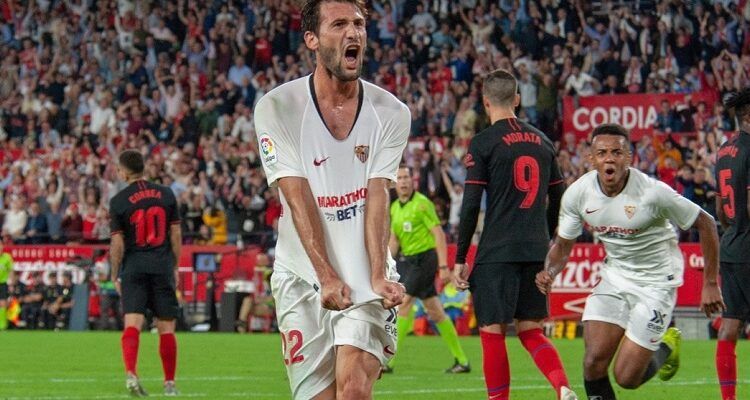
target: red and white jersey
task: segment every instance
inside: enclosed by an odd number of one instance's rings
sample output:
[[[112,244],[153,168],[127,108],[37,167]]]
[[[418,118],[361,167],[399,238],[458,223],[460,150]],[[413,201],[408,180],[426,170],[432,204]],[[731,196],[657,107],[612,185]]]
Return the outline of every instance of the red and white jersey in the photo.
[[[601,191],[596,171],[591,171],[581,177],[568,188],[563,196],[559,219],[558,236],[570,240],[579,236],[585,222],[597,234],[607,253],[606,268],[634,282],[663,287],[674,287],[682,285],[684,264],[676,233],[671,221],[684,230],[691,227],[701,211],[700,207],[684,197],[662,182],[649,177],[636,169],[630,168],[628,180],[622,192],[614,197],[608,197]]]
[[[408,107],[388,92],[372,84],[360,80],[360,104],[355,123],[348,137],[342,140],[334,138],[323,121],[315,96],[311,75],[282,85],[269,92],[258,101],[253,114],[262,162],[270,186],[283,177],[306,177],[312,191],[323,226],[329,259],[339,276],[352,290],[352,301],[356,304],[380,298],[372,290],[370,282],[370,267],[365,244],[365,220],[364,216],[368,179],[385,178],[394,181],[409,134],[411,119]],[[317,276],[297,234],[286,199],[280,194],[284,211],[279,221],[275,267],[290,271],[313,285],[318,283]],[[389,255],[388,262],[386,276],[395,276],[394,262]]]

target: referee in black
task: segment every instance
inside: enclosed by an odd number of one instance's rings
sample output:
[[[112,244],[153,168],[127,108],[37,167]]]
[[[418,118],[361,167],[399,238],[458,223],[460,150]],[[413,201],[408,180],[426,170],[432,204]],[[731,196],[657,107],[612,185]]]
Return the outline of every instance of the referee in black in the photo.
[[[488,74],[483,81],[483,104],[492,124],[473,138],[464,161],[467,175],[459,227],[459,237],[454,279],[457,289],[471,289],[483,350],[484,373],[489,397],[507,398],[510,388],[510,377],[505,338],[507,324],[515,322],[519,338],[541,371],[551,383],[558,399],[575,399],[556,349],[543,334],[541,321],[548,316],[547,298],[535,288],[535,275],[542,270],[550,239],[550,233],[555,231],[561,198],[565,188],[552,143],[545,134],[528,124],[517,119],[513,110],[520,104],[517,81],[509,72],[499,69]],[[486,191],[487,201],[484,228],[479,243],[474,267],[471,273],[466,263],[466,256],[476,228],[482,197]]]
[[[158,319],[157,328],[160,335],[159,349],[164,373],[164,392],[166,396],[178,395],[174,382],[177,349],[174,332],[179,309],[176,293],[178,279],[177,262],[180,254],[182,237],[180,227],[180,218],[175,197],[170,188],[145,181],[143,177],[144,158],[137,150],[125,150],[118,157],[118,175],[129,185],[112,198],[110,204],[111,233],[110,259],[112,270],[112,276],[121,295],[125,326],[121,341],[122,351],[126,372],[126,387],[133,396],[139,397],[148,395],[140,384],[136,371],[140,330],[144,323],[146,310],[150,309]]]

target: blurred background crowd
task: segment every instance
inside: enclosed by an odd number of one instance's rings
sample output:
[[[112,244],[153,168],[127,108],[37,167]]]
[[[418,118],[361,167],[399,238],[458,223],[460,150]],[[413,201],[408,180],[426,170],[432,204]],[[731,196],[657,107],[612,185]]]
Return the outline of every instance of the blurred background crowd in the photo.
[[[116,178],[115,155],[125,148],[139,148],[147,157],[146,178],[170,186],[180,201],[185,242],[197,244],[255,244],[272,247],[281,210],[277,190],[267,186],[258,156],[252,113],[255,102],[275,86],[311,73],[314,61],[304,45],[300,9],[290,0],[219,1],[7,0],[0,2],[0,179],[2,235],[9,243],[97,243],[109,240],[108,201],[124,185]],[[561,128],[563,96],[583,97],[598,94],[711,92],[717,97],[747,85],[750,78],[750,6],[747,1],[635,1],[497,0],[369,0],[368,48],[363,76],[398,96],[412,111],[411,140],[404,159],[417,170],[417,188],[434,199],[448,234],[457,224],[465,171],[460,161],[472,136],[488,124],[480,100],[481,76],[498,67],[515,72],[522,98],[518,114],[547,133],[559,148],[559,163],[569,183],[588,170],[588,143]],[[662,180],[711,212],[714,194],[713,169],[716,149],[735,126],[718,101],[712,108],[703,103],[674,106],[666,101],[659,111],[654,131],[634,144],[634,166]]]

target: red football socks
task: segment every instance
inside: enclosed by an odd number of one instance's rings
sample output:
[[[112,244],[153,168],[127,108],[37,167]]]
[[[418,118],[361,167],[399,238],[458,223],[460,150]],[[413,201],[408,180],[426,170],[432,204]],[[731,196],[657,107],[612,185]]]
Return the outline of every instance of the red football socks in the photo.
[[[508,400],[510,391],[510,371],[505,340],[505,335],[480,331],[480,335],[483,352],[483,367],[486,385],[488,393],[488,398],[492,400]]]
[[[544,335],[541,329],[533,329],[521,332],[518,335],[521,342],[533,359],[538,368],[545,376],[558,394],[562,386],[570,387],[568,380],[558,353],[553,345]]]
[[[177,350],[176,339],[174,333],[160,334],[159,350],[162,362],[164,374],[164,381],[173,381],[175,376],[176,364]]]
[[[736,355],[735,351],[736,343],[726,340],[719,340],[717,345],[716,360],[716,367],[722,396],[722,400],[736,400],[736,378],[737,374]]]
[[[136,370],[139,344],[139,335],[140,333],[138,329],[134,327],[126,327],[121,338],[121,345],[123,357],[125,365],[126,373],[130,373],[137,376]]]

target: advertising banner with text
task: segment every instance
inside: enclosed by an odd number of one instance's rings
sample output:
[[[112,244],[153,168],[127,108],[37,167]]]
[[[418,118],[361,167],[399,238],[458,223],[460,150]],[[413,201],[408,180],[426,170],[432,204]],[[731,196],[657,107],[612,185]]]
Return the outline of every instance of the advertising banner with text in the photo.
[[[599,271],[603,268],[606,255],[603,245],[595,244],[575,244],[566,266],[556,278],[549,297],[550,317],[554,319],[579,319],[583,311],[586,299],[599,280]],[[678,288],[677,307],[698,307],[700,303],[700,292],[702,285],[703,259],[699,243],[681,243],[680,247],[682,251],[685,263],[684,274],[684,285]],[[448,245],[448,257],[451,261],[455,259],[456,245]],[[475,249],[473,245],[466,258],[470,266],[473,262]]]
[[[690,94],[647,94],[599,95],[575,98],[571,96],[566,96],[563,101],[563,133],[573,132],[579,139],[585,139],[596,126],[605,123],[616,123],[622,125],[631,132],[631,139],[636,142],[645,134],[650,134],[653,130],[658,115],[661,110],[661,104],[663,100],[667,100],[673,109],[680,106],[691,104],[696,105],[702,101],[706,103],[706,109],[710,110],[717,99],[714,93],[708,92],[697,92]]]
[[[31,283],[33,274],[41,273],[45,284],[50,284],[52,273],[57,273],[58,284],[62,282],[62,273],[71,272],[74,283],[83,283],[86,277],[86,270],[95,271],[109,271],[108,256],[108,247],[99,245],[43,245],[37,246],[15,245],[6,245],[3,250],[10,253],[14,261],[14,270],[18,271],[20,280],[25,284]],[[252,280],[256,257],[260,250],[251,247],[239,252],[235,246],[199,246],[188,245],[183,246],[179,263],[181,280],[179,288],[185,301],[203,301],[208,291],[208,273],[195,273],[193,266],[193,255],[197,253],[218,255],[219,267],[213,277],[216,285],[215,295],[218,300],[223,289],[223,282],[229,279]]]
[[[108,271],[106,246],[8,246],[4,249],[14,257],[14,269],[19,272],[22,282],[29,283],[33,274],[42,272],[45,283],[49,283],[51,272],[57,272],[59,282],[64,271],[71,271],[75,283],[81,283],[85,279],[86,271],[78,266],[101,268]],[[561,319],[576,319],[581,317],[586,298],[598,281],[599,272],[604,265],[605,252],[602,245],[594,244],[575,244],[566,267],[556,278],[550,297],[550,313],[552,318]],[[185,301],[204,301],[207,291],[207,273],[197,273],[193,271],[193,253],[209,253],[220,254],[218,271],[214,276],[216,286],[215,295],[217,300],[223,290],[223,281],[230,279],[252,280],[256,257],[259,250],[252,247],[239,252],[234,246],[184,246],[179,263],[181,275],[180,289]],[[700,293],[702,282],[703,259],[699,245],[695,243],[684,243],[680,245],[685,260],[684,285],[678,289],[677,305],[685,307],[698,307],[700,302]],[[448,245],[448,258],[452,264],[455,257],[456,245]],[[471,247],[466,261],[471,265],[477,248]]]

